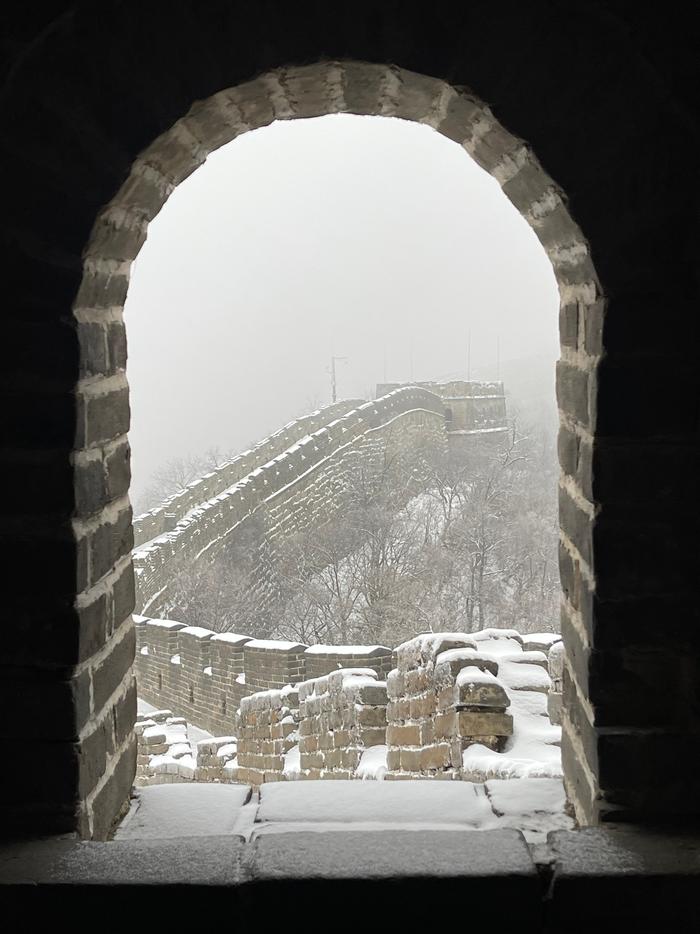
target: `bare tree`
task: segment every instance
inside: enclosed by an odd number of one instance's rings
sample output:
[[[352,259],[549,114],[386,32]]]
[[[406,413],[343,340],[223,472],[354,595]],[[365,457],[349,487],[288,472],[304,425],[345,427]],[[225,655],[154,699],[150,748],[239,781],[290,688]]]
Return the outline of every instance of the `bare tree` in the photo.
[[[456,465],[434,450],[414,451],[411,458],[390,447],[376,458],[358,458],[344,476],[342,509],[322,526],[277,543],[272,552],[266,544],[263,520],[246,545],[230,549],[197,579],[185,573],[179,585],[185,617],[213,629],[238,628],[257,636],[293,638],[305,642],[394,644],[425,629],[473,630],[490,626],[516,627],[523,632],[556,628],[558,615],[556,471],[553,435],[538,430],[522,433],[515,424],[503,442],[476,445],[467,459]]]
[[[217,467],[221,466],[229,460],[232,456],[222,453],[218,448],[212,447],[202,456],[197,457],[189,455],[181,457],[171,458],[152,474],[151,480],[147,488],[138,498],[135,504],[135,513],[140,514],[159,505],[173,495],[185,489],[188,485],[199,477]]]

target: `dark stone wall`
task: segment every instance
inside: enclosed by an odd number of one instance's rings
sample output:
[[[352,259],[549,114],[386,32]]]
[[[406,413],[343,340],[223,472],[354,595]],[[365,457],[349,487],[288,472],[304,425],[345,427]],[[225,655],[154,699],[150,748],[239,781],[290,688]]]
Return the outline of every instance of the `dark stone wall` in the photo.
[[[622,817],[644,823],[670,813],[698,812],[698,774],[687,768],[687,755],[699,739],[696,506],[698,414],[697,38],[683,6],[645,9],[626,3],[473,0],[469,3],[272,3],[108,0],[99,4],[56,5],[45,19],[28,4],[6,4],[0,92],[3,280],[2,381],[4,503],[0,525],[5,562],[4,612],[7,621],[0,657],[4,710],[30,709],[32,723],[7,715],[0,730],[7,745],[31,733],[34,754],[46,767],[28,779],[23,769],[9,770],[0,819],[24,832],[80,830],[85,836],[103,837],[128,796],[134,769],[133,601],[125,330],[119,313],[129,280],[121,256],[134,256],[145,236],[145,224],[169,193],[167,180],[154,181],[152,205],[140,224],[113,227],[100,246],[100,264],[82,261],[97,216],[125,182],[135,158],[200,100],[273,68],[328,58],[388,63],[471,88],[510,132],[525,140],[568,199],[537,231],[551,245],[568,210],[590,245],[590,263],[578,264],[551,250],[562,293],[559,401],[561,411],[563,632],[567,648],[563,750],[569,786],[583,821]],[[605,302],[566,301],[582,275],[591,280],[593,263]],[[518,206],[530,203],[528,165],[504,189]],[[189,151],[186,172],[197,165]]]

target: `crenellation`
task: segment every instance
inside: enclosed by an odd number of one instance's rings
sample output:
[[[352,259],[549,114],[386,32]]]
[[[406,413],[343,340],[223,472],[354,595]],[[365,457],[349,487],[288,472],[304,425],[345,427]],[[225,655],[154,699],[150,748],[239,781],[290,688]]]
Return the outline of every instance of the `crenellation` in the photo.
[[[358,403],[355,399],[329,405],[307,416],[303,416],[288,424],[249,450],[238,455],[229,462],[213,469],[202,477],[189,483],[185,490],[172,495],[161,505],[135,518],[134,523],[135,546],[139,547],[173,528],[190,510],[217,496],[264,465],[269,464],[292,444],[303,441],[306,437],[321,429],[329,419],[348,412]]]
[[[200,627],[187,627],[173,621],[136,618],[138,691],[143,699],[212,732],[215,738],[191,753],[197,763],[173,764],[170,749],[141,749],[140,755],[171,757],[156,762],[158,774],[179,775],[164,780],[247,782],[256,787],[270,781],[371,778],[402,780],[408,778],[483,781],[500,775],[497,764],[463,763],[464,752],[472,748],[501,755],[514,730],[513,697],[524,697],[525,711],[535,711],[557,725],[561,703],[563,648],[558,634],[541,633],[526,637],[511,629],[485,629],[475,633],[423,633],[392,650],[385,646],[310,646],[277,640],[257,640],[235,633],[215,634]],[[371,748],[380,754],[369,768],[363,765],[363,754]],[[159,781],[151,761],[142,758],[139,764],[149,766],[145,779]],[[558,746],[559,732],[545,740]],[[506,755],[505,770],[514,767]]]
[[[167,607],[169,586],[179,563],[213,559],[219,550],[258,523],[260,535],[253,586],[262,612],[278,598],[272,583],[277,544],[301,531],[322,525],[343,509],[348,481],[356,470],[374,471],[379,481],[385,461],[395,461],[395,470],[409,452],[427,445],[437,452],[445,449],[446,426],[443,402],[433,392],[421,387],[399,387],[372,403],[366,403],[344,412],[334,405],[308,418],[306,429],[326,418],[326,423],[312,434],[298,438],[299,423],[293,423],[272,438],[281,437],[275,445],[283,446],[292,435],[296,440],[265,461],[272,451],[261,444],[258,454],[260,465],[217,495],[187,511],[174,527],[134,550],[138,611],[152,615]],[[190,485],[199,494],[209,482],[209,475]],[[161,530],[167,519],[167,510],[159,510],[157,521]],[[368,420],[364,412],[379,413]],[[416,493],[422,481],[416,480]]]

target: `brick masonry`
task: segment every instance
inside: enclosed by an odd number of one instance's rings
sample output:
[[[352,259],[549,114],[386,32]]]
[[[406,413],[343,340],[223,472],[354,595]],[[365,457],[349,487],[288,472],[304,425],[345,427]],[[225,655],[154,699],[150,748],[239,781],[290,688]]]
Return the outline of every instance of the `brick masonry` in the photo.
[[[128,396],[123,308],[131,266],[152,220],[176,185],[202,163],[209,152],[247,130],[281,119],[343,111],[401,117],[426,123],[464,147],[500,184],[548,251],[559,287],[561,360],[556,381],[560,410],[562,630],[567,651],[563,672],[563,750],[569,794],[583,823],[621,818],[643,824],[699,810],[698,774],[686,769],[685,750],[698,742],[697,691],[700,651],[695,588],[697,547],[692,513],[698,476],[697,245],[694,163],[698,82],[688,78],[693,43],[685,20],[579,0],[561,10],[546,2],[456,5],[438,0],[429,12],[406,6],[296,9],[222,5],[211,18],[186,2],[177,16],[163,17],[158,5],[109,3],[81,6],[60,16],[11,3],[3,59],[2,125],[3,335],[3,479],[4,609],[8,620],[0,657],[9,705],[20,696],[37,711],[30,728],[46,769],[31,783],[19,769],[4,797],[2,821],[22,834],[74,831],[100,839],[126,804],[136,764],[130,611],[134,605],[129,502]],[[9,717],[3,726],[3,740],[24,739],[28,724]],[[664,704],[658,704],[658,671],[664,671]]]
[[[284,688],[261,691],[244,698],[237,716],[238,748],[237,765],[230,775],[231,780],[248,784],[256,788],[265,783],[284,780],[285,756],[298,741],[299,705],[299,694],[296,686],[290,685]]]
[[[550,709],[559,710],[560,684],[562,652],[558,635],[545,634],[525,640],[512,630],[484,630],[471,636],[463,633],[425,633],[391,650],[383,646],[305,646],[294,643],[256,640],[233,634],[220,635],[178,623],[137,617],[139,692],[145,700],[168,708],[139,718],[139,782],[208,781],[243,782],[257,787],[271,781],[358,778],[363,751],[378,745],[386,751],[386,780],[427,779],[483,781],[483,777],[462,767],[462,752],[474,743],[500,751],[513,731],[509,694],[499,679],[499,656],[478,650],[484,639],[501,638],[517,647],[516,661],[549,669],[549,656],[555,681],[545,675],[534,687],[530,675],[522,683],[511,675],[510,689],[547,691]],[[220,735],[199,743],[197,749],[179,748],[178,760],[155,765],[151,758],[168,752],[165,733],[170,723],[176,735],[167,742],[179,744],[177,731],[186,720]],[[229,714],[221,715],[220,699],[225,696]],[[365,664],[349,667],[356,659]]]
[[[298,686],[299,698],[299,721],[298,732],[299,754],[299,778],[303,780],[354,778],[363,750],[386,743],[386,717],[387,699],[386,682],[379,680],[375,671],[365,668],[343,668],[321,677],[303,682]]]
[[[479,654],[477,643],[464,633],[438,633],[419,636],[402,644],[396,649],[397,665],[386,680],[389,702],[387,713],[388,781],[416,778],[459,779],[462,775],[462,752],[472,743],[479,743],[500,751],[508,736],[512,735],[512,719],[507,709],[511,702],[497,679],[498,663]]]
[[[327,426],[330,422],[345,415],[361,404],[363,400],[346,400],[337,403],[324,406],[320,410],[294,420],[250,449],[241,453],[229,462],[214,469],[189,483],[185,489],[174,494],[162,503],[134,519],[134,544],[136,548],[165,533],[172,531],[190,510],[223,493],[257,469],[267,464],[304,438]]]
[[[178,716],[216,735],[235,734],[236,714],[244,698],[256,692],[278,691],[290,684],[297,684],[341,668],[356,667],[373,670],[381,681],[392,667],[394,655],[387,646],[307,646],[296,643],[267,640],[253,640],[248,636],[231,633],[215,633],[199,627],[187,627],[184,623],[135,616],[136,641],[136,671],[140,697],[158,708],[170,709]]]

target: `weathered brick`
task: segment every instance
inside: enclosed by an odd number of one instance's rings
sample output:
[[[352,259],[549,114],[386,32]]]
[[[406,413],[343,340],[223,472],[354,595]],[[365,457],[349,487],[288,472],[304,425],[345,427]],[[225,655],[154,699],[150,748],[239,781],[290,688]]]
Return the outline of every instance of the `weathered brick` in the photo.
[[[448,767],[451,763],[450,754],[450,745],[445,743],[433,745],[424,747],[420,752],[420,768],[423,770],[440,769]]]
[[[386,731],[386,739],[388,744],[392,746],[418,746],[420,743],[420,728],[418,724],[408,724],[404,725],[392,724],[388,724]]]
[[[96,711],[100,711],[110,696],[123,680],[133,663],[135,655],[135,637],[133,626],[129,626],[125,634],[115,645],[110,654],[92,673],[94,707]]]
[[[490,735],[507,736],[512,734],[513,726],[512,715],[503,712],[495,713],[491,712],[459,711],[457,715],[459,735],[463,737],[474,737],[482,735]]]

